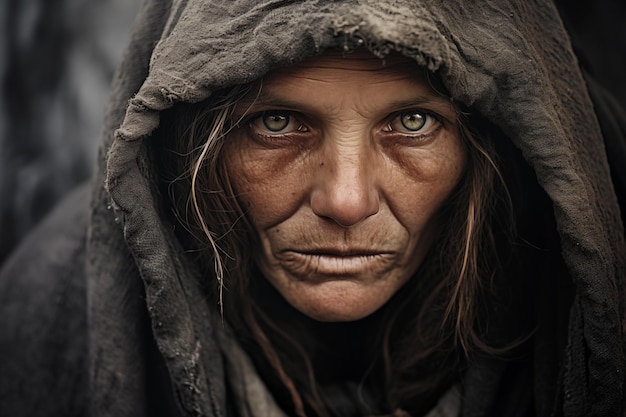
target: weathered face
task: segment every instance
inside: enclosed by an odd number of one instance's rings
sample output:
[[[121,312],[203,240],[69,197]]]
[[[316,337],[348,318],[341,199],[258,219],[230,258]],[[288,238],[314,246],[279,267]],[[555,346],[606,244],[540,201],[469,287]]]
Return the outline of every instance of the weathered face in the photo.
[[[293,307],[309,317],[323,321],[349,321],[363,318],[380,308],[412,277],[428,252],[438,228],[436,213],[463,176],[466,162],[465,150],[459,136],[455,110],[449,101],[437,94],[421,76],[416,64],[400,57],[390,57],[383,62],[366,52],[346,56],[327,55],[290,67],[273,71],[263,80],[261,92],[256,91],[237,105],[236,116],[244,118],[229,135],[226,156],[234,187],[258,235],[260,246],[253,248],[256,263],[266,278]]]

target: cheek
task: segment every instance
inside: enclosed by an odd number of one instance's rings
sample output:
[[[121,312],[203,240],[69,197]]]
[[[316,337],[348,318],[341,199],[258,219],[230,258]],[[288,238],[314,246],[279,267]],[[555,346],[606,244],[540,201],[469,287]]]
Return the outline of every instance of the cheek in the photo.
[[[259,149],[252,145],[238,147],[229,145],[226,152],[228,170],[236,195],[253,224],[259,229],[266,229],[279,223],[294,213],[300,206],[306,197],[307,190],[304,186],[305,182],[306,172],[294,156],[292,151],[283,149]]]
[[[385,198],[400,222],[413,234],[417,233],[435,219],[438,211],[455,189],[461,180],[466,170],[466,149],[457,136],[450,134],[441,140],[438,147],[427,151],[403,148],[391,150],[388,153],[395,163],[395,169],[391,170],[385,193]]]

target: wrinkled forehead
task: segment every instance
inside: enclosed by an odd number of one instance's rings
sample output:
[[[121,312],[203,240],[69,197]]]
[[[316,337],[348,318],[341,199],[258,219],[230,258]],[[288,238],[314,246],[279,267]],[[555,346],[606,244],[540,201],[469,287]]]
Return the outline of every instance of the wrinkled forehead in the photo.
[[[432,76],[427,76],[427,70],[420,66],[414,61],[399,54],[392,54],[382,59],[375,56],[368,51],[364,50],[348,54],[332,52],[304,60],[299,63],[273,70],[253,85],[237,103],[234,110],[237,117],[242,117],[246,114],[278,108],[301,112],[310,116],[337,118],[341,119],[355,112],[369,120],[373,120],[404,107],[425,107],[448,120],[456,120],[459,109]]]
[[[357,96],[361,99],[373,104],[382,100],[382,96],[403,97],[409,95],[415,98],[419,95],[422,101],[439,101],[447,107],[451,104],[449,97],[433,76],[427,76],[427,70],[420,66],[414,61],[398,53],[392,53],[382,59],[363,49],[350,53],[331,51],[318,56],[306,59],[296,64],[282,67],[272,70],[258,81],[259,88],[253,88],[240,104],[240,108],[250,104],[268,101],[293,100],[297,97],[301,102],[311,101],[316,98],[331,102]]]

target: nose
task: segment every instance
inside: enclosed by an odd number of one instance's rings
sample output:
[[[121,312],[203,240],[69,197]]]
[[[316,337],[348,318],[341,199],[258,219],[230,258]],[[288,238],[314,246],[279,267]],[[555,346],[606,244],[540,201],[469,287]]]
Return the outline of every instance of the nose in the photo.
[[[313,212],[318,216],[330,219],[344,227],[353,226],[378,212],[380,204],[379,195],[376,184],[376,170],[364,150],[352,150],[344,152],[335,148],[327,154],[332,156],[324,158],[324,162],[319,164],[319,173],[317,177],[317,186],[312,190],[310,203]]]

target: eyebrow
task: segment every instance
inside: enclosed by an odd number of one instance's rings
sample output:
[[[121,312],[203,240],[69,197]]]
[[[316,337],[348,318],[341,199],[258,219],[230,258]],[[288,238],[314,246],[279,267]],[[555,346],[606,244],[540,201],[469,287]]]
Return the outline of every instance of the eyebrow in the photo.
[[[274,95],[262,90],[254,95],[252,93],[240,100],[236,107],[235,113],[240,117],[256,112],[255,107],[262,107],[291,110],[297,109],[306,112],[313,112],[316,110],[305,101],[296,101]]]
[[[273,107],[281,109],[300,109],[306,112],[314,112],[316,109],[309,105],[306,100],[293,100],[273,94],[269,91],[263,89],[255,95],[251,94],[240,101],[240,105],[245,106],[245,114],[255,107]],[[395,111],[428,105],[435,106],[437,110],[446,111],[456,114],[455,108],[450,99],[444,96],[436,94],[421,94],[405,99],[397,100],[393,100],[386,104],[386,107]]]
[[[455,107],[452,103],[450,99],[444,96],[438,95],[432,94],[434,95],[421,95],[413,97],[408,99],[398,100],[392,100],[389,104],[389,108],[400,109],[405,109],[417,106],[426,105],[433,105],[439,108],[445,107],[445,109],[449,109],[450,111],[454,111]]]

